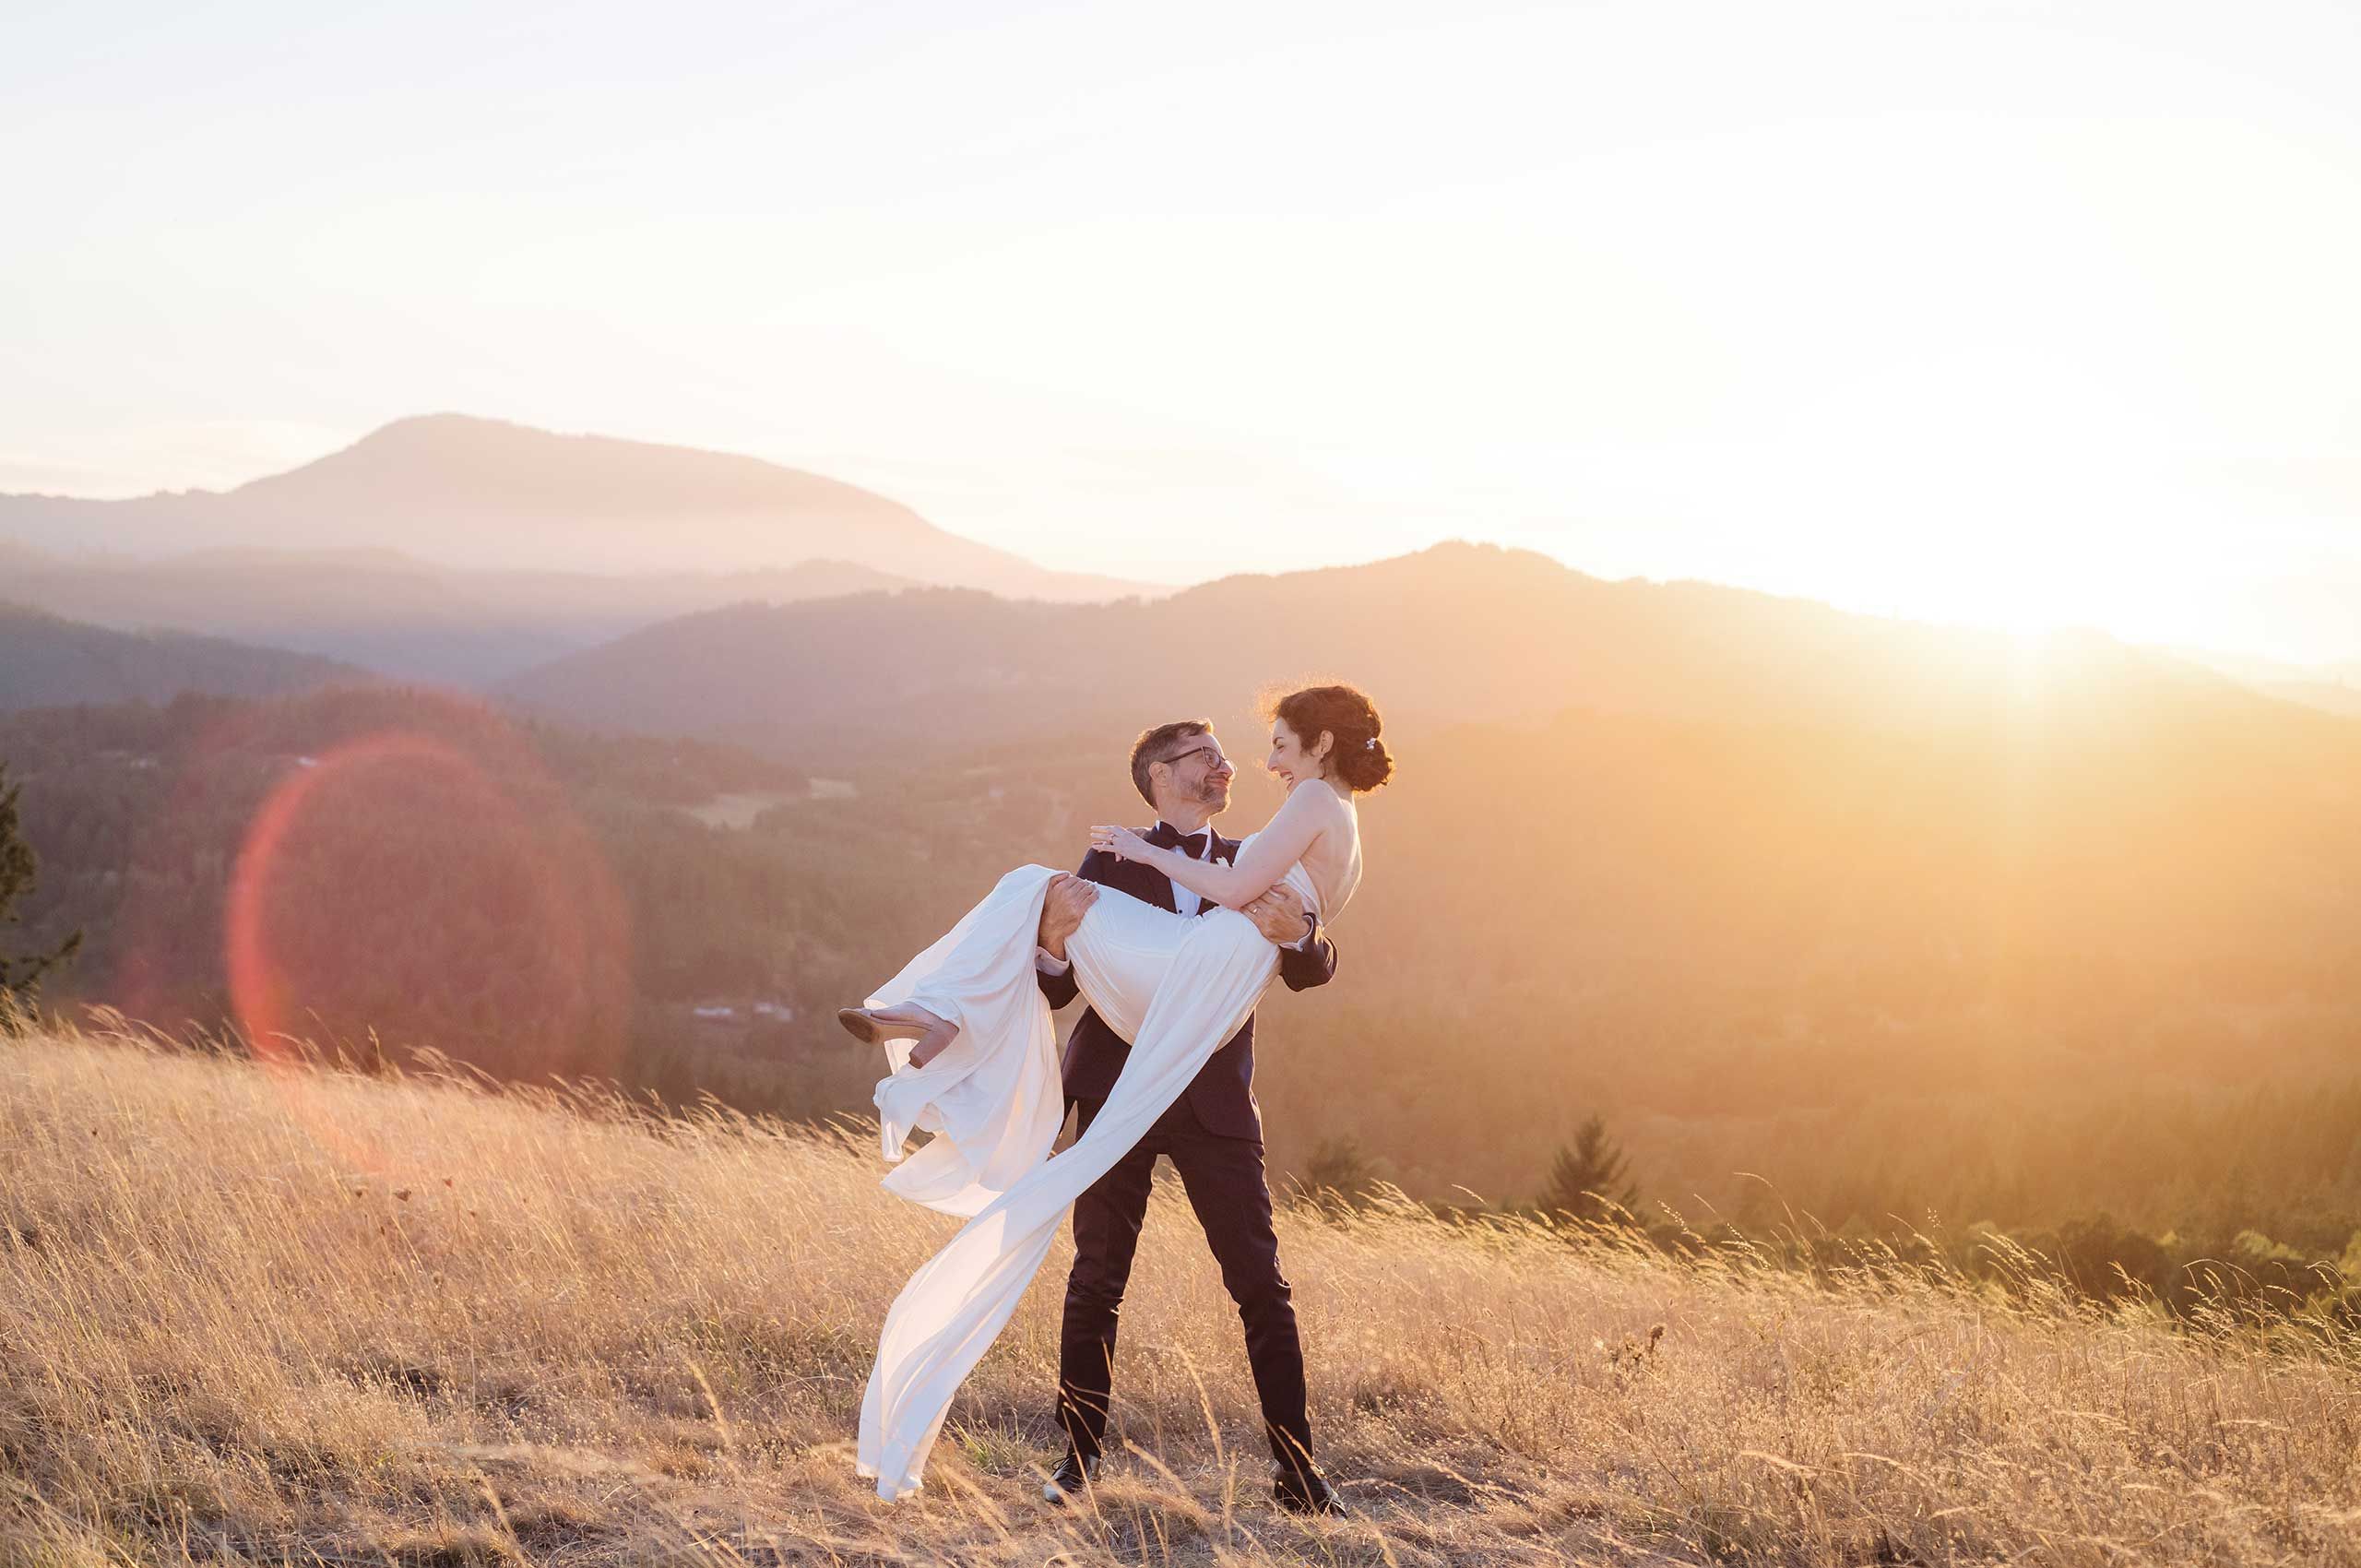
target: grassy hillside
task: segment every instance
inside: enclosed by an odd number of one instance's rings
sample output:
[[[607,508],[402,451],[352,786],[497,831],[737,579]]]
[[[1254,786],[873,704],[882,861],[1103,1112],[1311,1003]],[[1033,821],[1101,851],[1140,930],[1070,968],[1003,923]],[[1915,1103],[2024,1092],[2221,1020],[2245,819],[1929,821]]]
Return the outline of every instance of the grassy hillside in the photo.
[[[2338,1351],[2273,1349],[2230,1324],[2176,1334],[2130,1307],[2106,1316],[1983,1300],[1938,1277],[1810,1287],[1726,1254],[1687,1265],[1573,1245],[1525,1227],[1454,1231],[1407,1209],[1332,1223],[1300,1209],[1282,1217],[1282,1242],[1304,1325],[1321,1447],[1359,1518],[1304,1524],[1270,1506],[1236,1321],[1179,1195],[1162,1192],[1151,1210],[1117,1369],[1123,1455],[1093,1512],[1051,1513],[1030,1499],[1056,1448],[1049,1414],[1060,1254],[955,1408],[922,1499],[881,1506],[851,1475],[850,1436],[875,1329],[892,1295],[951,1223],[885,1199],[864,1142],[715,1116],[655,1123],[587,1096],[490,1095],[429,1080],[318,1075],[87,1039],[0,1039],[0,1563],[214,1562],[1715,1562],[2361,1563],[2361,1372]]]

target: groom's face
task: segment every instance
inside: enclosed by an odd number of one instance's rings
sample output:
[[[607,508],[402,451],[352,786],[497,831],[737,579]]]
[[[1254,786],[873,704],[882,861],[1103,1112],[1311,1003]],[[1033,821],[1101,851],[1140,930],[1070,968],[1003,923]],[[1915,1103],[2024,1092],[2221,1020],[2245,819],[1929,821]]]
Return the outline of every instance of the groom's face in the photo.
[[[1207,732],[1181,741],[1178,753],[1169,764],[1160,784],[1160,806],[1192,806],[1209,817],[1226,809],[1235,771],[1214,734]],[[1164,814],[1169,817],[1176,814],[1167,809]]]

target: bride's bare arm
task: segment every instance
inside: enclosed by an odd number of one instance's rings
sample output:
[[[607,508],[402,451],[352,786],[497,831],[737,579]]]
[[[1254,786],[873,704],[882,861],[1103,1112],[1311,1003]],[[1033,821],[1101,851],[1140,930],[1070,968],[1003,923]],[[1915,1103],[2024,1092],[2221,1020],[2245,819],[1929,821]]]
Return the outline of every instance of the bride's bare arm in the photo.
[[[1152,846],[1127,827],[1094,826],[1093,846],[1148,865],[1210,901],[1236,909],[1269,889],[1302,857],[1331,819],[1310,791],[1327,788],[1308,781],[1292,792],[1270,823],[1243,849],[1234,863],[1193,859],[1177,850]]]

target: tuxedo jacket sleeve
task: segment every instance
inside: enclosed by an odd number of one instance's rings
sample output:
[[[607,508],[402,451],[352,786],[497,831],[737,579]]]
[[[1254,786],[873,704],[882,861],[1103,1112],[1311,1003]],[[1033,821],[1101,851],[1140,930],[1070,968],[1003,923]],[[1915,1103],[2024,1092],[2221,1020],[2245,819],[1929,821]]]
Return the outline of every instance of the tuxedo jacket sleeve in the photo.
[[[1037,970],[1037,978],[1042,993],[1052,1010],[1062,1009],[1071,1004],[1078,994],[1078,983],[1070,963],[1065,972],[1054,975]]]
[[[1037,969],[1037,981],[1051,1010],[1063,1009],[1078,996],[1078,981],[1070,962],[1063,972],[1053,975]]]
[[[1311,944],[1304,948],[1280,947],[1279,976],[1289,990],[1299,992],[1327,984],[1335,976],[1338,960],[1335,945],[1327,935],[1324,923]]]

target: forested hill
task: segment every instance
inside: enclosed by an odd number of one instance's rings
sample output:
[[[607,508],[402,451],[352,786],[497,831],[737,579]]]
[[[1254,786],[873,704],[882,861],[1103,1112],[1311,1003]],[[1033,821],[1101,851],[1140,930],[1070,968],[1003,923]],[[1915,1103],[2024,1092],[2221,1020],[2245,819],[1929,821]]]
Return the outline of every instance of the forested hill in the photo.
[[[1335,986],[1269,999],[1258,1086],[1282,1169],[1346,1135],[1421,1194],[1529,1195],[1579,1115],[1604,1111],[1629,1141],[1648,1192],[1730,1206],[1762,1198],[1762,1176],[1814,1210],[2046,1220],[2100,1208],[2161,1229],[2208,1205],[2230,1229],[2290,1215],[2336,1243],[2361,1220],[2361,1165],[2348,1160],[2361,952],[2361,766],[2348,726],[2204,688],[2168,721],[1949,733],[1572,712],[1544,723],[1447,725],[1404,739],[1398,779],[1362,803],[1370,876],[1335,929],[1344,966]],[[257,837],[281,845],[268,885],[306,1031],[444,1046],[501,1071],[593,1070],[796,1117],[861,1110],[876,1072],[830,1023],[1016,863],[1078,861],[1090,822],[1142,816],[1121,763],[1128,730],[949,745],[915,726],[902,754],[807,790],[800,774],[740,751],[505,722],[487,710],[398,692],[22,715],[0,722],[0,754],[26,776],[25,829],[45,856],[28,944],[84,926],[92,944],[57,991],[166,1020],[218,1016],[230,1001],[225,919]],[[1252,829],[1276,798],[1250,766],[1225,826]]]
[[[37,891],[25,910],[28,943],[83,929],[87,945],[51,996],[117,1004],[136,1016],[215,1027],[234,1016],[315,1037],[433,1043],[500,1073],[620,1071],[635,997],[689,992],[679,967],[729,937],[730,914],[674,920],[673,901],[692,912],[713,885],[744,879],[698,812],[736,815],[810,792],[801,773],[722,746],[511,723],[481,703],[413,689],[334,688],[264,702],[184,695],[169,704],[53,708],[0,716],[0,757],[21,790],[25,834],[41,856]],[[618,883],[630,884],[651,916],[635,933]],[[256,995],[286,996],[288,1016],[258,1016]],[[239,980],[273,976],[240,997]]]
[[[233,695],[267,695],[371,678],[366,672],[327,659],[175,632],[122,632],[75,623],[0,599],[0,710],[77,703],[109,703],[131,700],[164,701],[185,690]]]
[[[1600,581],[1529,552],[1456,543],[1370,565],[1220,580],[1156,601],[1070,606],[1017,603],[953,591],[862,596],[795,605],[735,607],[658,624],[516,678],[503,692],[552,717],[717,737],[792,756],[826,759],[901,748],[911,736],[957,745],[1080,727],[1119,737],[1174,715],[1210,714],[1229,730],[1253,725],[1252,695],[1273,683],[1339,675],[1369,689],[1392,721],[1425,731],[1463,720],[1529,721],[1572,708],[1833,727],[1975,731],[2004,724],[2091,731],[2093,740],[2200,709],[2269,727],[2327,721],[2269,703],[2214,673],[2083,633],[2035,640],[1846,613],[1818,603],[1700,584]]]

